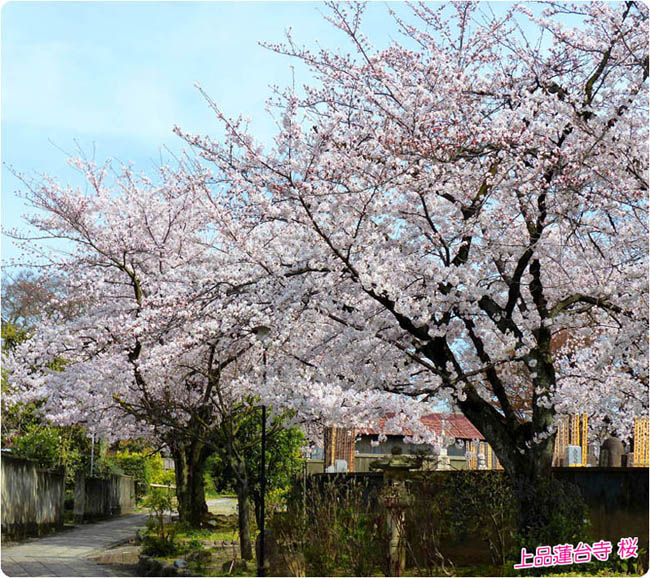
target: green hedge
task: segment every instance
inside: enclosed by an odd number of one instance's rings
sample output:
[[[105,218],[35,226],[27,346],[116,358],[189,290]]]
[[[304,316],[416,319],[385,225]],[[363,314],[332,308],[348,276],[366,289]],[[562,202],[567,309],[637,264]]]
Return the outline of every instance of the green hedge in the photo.
[[[123,474],[135,477],[136,493],[136,498],[140,499],[149,492],[149,488],[151,483],[168,484],[174,484],[174,472],[164,470],[162,459],[160,454],[152,454],[146,451],[135,452],[131,451],[120,451],[115,454],[106,458],[108,460],[120,469]]]

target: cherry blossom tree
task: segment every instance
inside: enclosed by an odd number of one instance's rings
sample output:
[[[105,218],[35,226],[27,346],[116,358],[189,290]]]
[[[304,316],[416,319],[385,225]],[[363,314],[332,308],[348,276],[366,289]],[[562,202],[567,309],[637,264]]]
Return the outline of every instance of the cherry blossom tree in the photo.
[[[239,509],[241,557],[252,558],[246,461],[250,444],[260,442],[238,434],[259,402],[278,409],[290,408],[297,422],[380,416],[394,405],[391,396],[379,391],[371,404],[367,393],[328,386],[326,372],[317,368],[322,352],[294,348],[296,334],[315,331],[324,339],[318,316],[307,317],[302,279],[292,271],[288,275],[280,259],[287,250],[286,238],[277,234],[275,223],[265,224],[243,204],[231,199],[217,180],[198,166],[187,162],[176,170],[162,168],[156,182],[125,167],[118,172],[77,160],[88,186],[84,191],[60,185],[50,178],[36,183],[24,178],[25,196],[35,210],[28,220],[37,234],[12,233],[29,251],[40,250],[40,260],[34,265],[42,279],[57,278],[60,286],[44,304],[47,312],[32,329],[32,336],[12,349],[7,360],[9,393],[3,400],[10,403],[37,401],[44,417],[57,424],[82,424],[109,441],[148,434],[168,446],[174,459],[180,519],[194,526],[202,524],[207,513],[203,474],[208,457],[219,449],[224,452],[235,475]],[[257,335],[261,327],[270,330],[269,364],[262,366],[263,350]],[[43,250],[42,240],[66,242],[55,250]]]
[[[519,530],[530,536],[546,522],[550,497],[543,494],[553,452],[555,416],[560,412],[588,412],[593,423],[609,421],[621,435],[630,431],[634,417],[648,413],[647,143],[648,11],[643,4],[631,1],[619,3],[550,3],[533,14],[526,6],[512,7],[501,17],[477,3],[416,4],[408,17],[394,17],[403,40],[381,50],[362,33],[363,5],[330,5],[329,20],[350,41],[351,53],[302,48],[289,35],[286,44],[267,47],[306,64],[316,81],[299,89],[276,90],[271,100],[279,120],[274,145],[265,148],[248,132],[244,119],[228,119],[206,95],[225,128],[222,140],[179,132],[206,159],[216,165],[230,184],[232,197],[246,202],[262,222],[284,224],[287,242],[281,267],[303,279],[302,297],[320,330],[295,332],[303,338],[293,351],[314,354],[325,381],[361,395],[381,391],[419,400],[449,399],[487,438],[511,478],[520,508]]]
[[[13,401],[45,400],[40,410],[55,423],[86,423],[91,430],[111,440],[139,435],[153,435],[170,448],[175,464],[180,519],[198,526],[206,513],[203,474],[206,460],[223,441],[225,424],[231,423],[258,391],[238,391],[236,378],[244,373],[257,371],[262,354],[252,329],[272,318],[263,281],[267,276],[263,267],[229,245],[228,236],[236,208],[211,193],[208,173],[188,163],[175,170],[163,167],[156,182],[125,167],[115,173],[108,164],[100,168],[79,160],[88,188],[84,191],[62,186],[50,179],[32,184],[25,178],[26,198],[36,210],[28,221],[39,233],[21,239],[28,249],[44,239],[65,241],[64,249],[43,254],[38,265],[45,275],[56,275],[62,284],[60,294],[77,307],[75,316],[56,314],[62,307],[53,307],[54,314],[42,319],[31,338],[14,348],[7,363]],[[50,370],[52,360],[60,361],[58,371]],[[248,547],[241,550],[252,556],[248,534]]]

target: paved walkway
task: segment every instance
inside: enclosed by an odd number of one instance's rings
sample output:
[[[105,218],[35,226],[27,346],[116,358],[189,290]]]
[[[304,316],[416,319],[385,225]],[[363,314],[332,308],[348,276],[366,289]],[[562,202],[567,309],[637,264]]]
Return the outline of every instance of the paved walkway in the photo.
[[[208,509],[211,513],[216,514],[228,515],[237,514],[237,499],[233,497],[226,497],[224,498],[218,498],[207,500],[206,502]]]
[[[107,521],[83,525],[73,529],[39,539],[30,540],[16,545],[3,546],[0,554],[2,571],[9,577],[63,576],[78,577],[110,576],[114,575],[107,569],[85,559],[89,556],[126,540],[135,535],[137,529],[144,526],[147,514],[135,514]]]
[[[137,529],[144,526],[148,514],[136,514],[107,521],[84,525],[39,539],[33,539],[14,545],[3,546],[0,552],[1,566],[3,573],[10,577],[36,577],[45,576],[94,577],[115,576],[114,571],[92,562],[86,558],[127,540],[134,535]],[[235,498],[218,498],[206,501],[210,511],[217,514],[237,514],[237,502]]]

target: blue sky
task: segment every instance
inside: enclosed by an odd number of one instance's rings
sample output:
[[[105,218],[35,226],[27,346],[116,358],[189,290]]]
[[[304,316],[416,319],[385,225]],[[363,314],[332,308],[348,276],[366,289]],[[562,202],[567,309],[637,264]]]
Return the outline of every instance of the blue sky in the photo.
[[[197,81],[227,114],[252,116],[258,136],[268,139],[273,127],[263,108],[271,84],[286,85],[292,83],[291,60],[258,46],[258,41],[280,42],[289,26],[296,40],[313,46],[315,41],[326,46],[338,46],[344,36],[321,18],[322,4],[307,2],[12,2],[4,4],[1,15],[2,39],[2,161],[27,174],[46,173],[74,183],[77,176],[66,164],[67,153],[74,154],[78,144],[85,153],[101,162],[109,156],[123,162],[132,161],[146,171],[159,164],[163,145],[178,151],[184,144],[170,131],[176,123],[185,130],[215,135],[219,134],[217,121],[194,85]],[[2,174],[2,222],[4,229],[20,225],[20,216],[26,209],[13,193],[22,185],[3,165]],[[394,33],[383,4],[376,3],[368,10],[367,29],[381,45]],[[2,261],[19,256],[9,238],[2,237]],[[297,84],[307,80],[305,70],[296,69]]]
[[[322,18],[323,5],[317,2],[37,2],[15,1],[4,4],[1,13],[2,210],[1,215],[3,229],[20,226],[25,207],[14,193],[22,185],[4,164],[31,175],[46,173],[65,182],[78,183],[78,175],[66,165],[66,157],[76,154],[77,147],[101,163],[109,157],[147,171],[159,165],[165,146],[177,152],[185,144],[171,132],[177,124],[184,130],[217,136],[221,133],[213,113],[194,85],[197,81],[226,114],[251,116],[257,137],[268,140],[274,128],[263,107],[271,84],[286,86],[292,82],[291,60],[259,46],[258,41],[281,42],[289,26],[296,42],[313,47],[319,45],[330,48],[346,46],[343,35]],[[384,46],[400,37],[383,1],[368,3],[363,29],[376,46]],[[2,261],[19,257],[10,239],[2,236]],[[306,70],[298,66],[294,72],[297,86],[309,81]],[[403,13],[405,6],[399,2],[390,6]],[[494,9],[501,10],[509,3],[500,3]]]

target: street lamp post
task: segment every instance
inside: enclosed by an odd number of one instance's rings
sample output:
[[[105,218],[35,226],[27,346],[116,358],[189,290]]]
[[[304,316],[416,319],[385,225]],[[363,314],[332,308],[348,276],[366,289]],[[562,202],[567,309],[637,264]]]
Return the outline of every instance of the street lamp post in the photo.
[[[260,546],[260,559],[258,567],[258,576],[266,576],[265,559],[265,499],[266,477],[265,451],[266,449],[266,406],[262,403],[262,412],[261,425],[262,429],[261,436],[261,469],[260,474],[261,498],[260,533],[261,537]],[[266,386],[267,351],[265,346],[263,353],[263,385]]]
[[[95,434],[93,431],[91,434],[91,454],[90,473],[90,477],[93,477],[94,473],[94,460],[95,438]]]
[[[260,477],[261,500],[260,505],[260,542],[258,566],[258,576],[266,576],[265,557],[265,500],[266,478],[266,462],[265,458],[266,442],[266,406],[262,403],[261,432],[261,454]],[[253,332],[263,345],[263,386],[266,387],[267,359],[267,341],[270,331],[268,327],[264,326],[260,326],[253,329]]]

